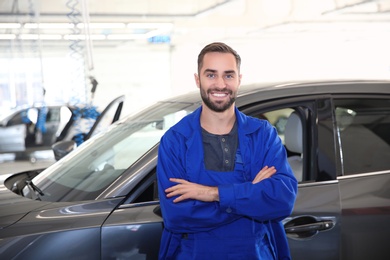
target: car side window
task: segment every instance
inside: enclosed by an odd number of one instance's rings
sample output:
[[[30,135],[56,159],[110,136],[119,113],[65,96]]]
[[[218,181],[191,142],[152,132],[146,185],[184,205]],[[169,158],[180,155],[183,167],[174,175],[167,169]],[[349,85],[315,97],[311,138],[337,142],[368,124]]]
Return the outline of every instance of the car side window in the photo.
[[[27,114],[28,110],[27,109],[23,109],[23,110],[16,114],[8,121],[7,125],[8,127],[11,126],[23,124],[29,123],[31,122]]]
[[[334,110],[340,147],[340,151],[342,162],[343,174],[347,175],[371,172],[389,170],[390,168],[390,100],[386,99],[381,99],[358,98],[354,99],[334,99]]]
[[[46,122],[59,122],[60,120],[60,107],[52,107],[48,108],[48,111],[46,117]]]
[[[287,154],[289,163],[297,180],[300,182],[303,181],[304,171],[304,144],[303,135],[305,116],[307,109],[294,107],[289,107],[287,108],[282,108],[266,112],[261,114],[258,118],[267,120],[275,127],[282,142],[286,149]]]
[[[129,195],[124,204],[150,202],[159,200],[158,195],[158,188],[156,174],[156,168],[154,168],[132,191]]]

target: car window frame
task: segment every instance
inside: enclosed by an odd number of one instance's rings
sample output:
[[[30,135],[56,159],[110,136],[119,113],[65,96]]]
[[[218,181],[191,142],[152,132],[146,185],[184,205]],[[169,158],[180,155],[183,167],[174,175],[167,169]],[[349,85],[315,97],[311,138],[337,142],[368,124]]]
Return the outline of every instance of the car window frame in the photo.
[[[319,99],[320,100],[330,99],[330,95],[319,95],[310,95],[299,97],[288,97],[275,100],[264,100],[256,102],[239,107],[239,110],[248,115],[252,115],[274,110],[285,108],[296,108],[301,118],[305,116],[303,111],[307,108],[308,114],[305,120],[302,120],[302,124],[303,136],[308,136],[308,138],[303,138],[303,180],[299,183],[314,182],[318,182],[318,161],[317,154],[318,140],[317,142],[318,134],[316,123],[318,119],[318,111],[317,113]],[[333,179],[336,179],[336,173],[333,174]]]

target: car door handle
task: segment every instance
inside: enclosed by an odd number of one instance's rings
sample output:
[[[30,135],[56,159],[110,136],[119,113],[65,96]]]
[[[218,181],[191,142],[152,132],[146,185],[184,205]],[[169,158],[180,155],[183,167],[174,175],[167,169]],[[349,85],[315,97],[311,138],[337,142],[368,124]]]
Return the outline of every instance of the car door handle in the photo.
[[[319,221],[319,222],[311,224],[307,224],[303,225],[288,227],[285,228],[286,233],[297,233],[302,232],[321,231],[333,228],[334,223],[331,221]]]
[[[326,217],[320,218],[322,217],[306,216],[300,216],[302,217],[297,217],[289,220],[285,222],[284,226],[286,234],[290,237],[295,238],[306,238],[311,237],[317,234],[321,231],[330,230],[335,226],[335,217]]]

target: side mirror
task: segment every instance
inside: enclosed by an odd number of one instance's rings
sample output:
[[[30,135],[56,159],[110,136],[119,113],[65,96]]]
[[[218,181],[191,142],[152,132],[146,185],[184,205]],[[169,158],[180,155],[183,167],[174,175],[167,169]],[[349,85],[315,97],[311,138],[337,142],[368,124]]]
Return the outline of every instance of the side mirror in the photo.
[[[161,207],[159,206],[155,207],[153,210],[154,214],[158,215],[158,216],[162,217],[162,214]]]
[[[70,141],[60,141],[52,145],[52,149],[54,153],[54,156],[57,161],[59,160],[68,154],[76,148],[77,146],[76,142],[72,140],[68,140]]]
[[[157,128],[155,129],[162,130],[164,129],[164,120],[158,120],[160,121],[156,121],[155,127]]]

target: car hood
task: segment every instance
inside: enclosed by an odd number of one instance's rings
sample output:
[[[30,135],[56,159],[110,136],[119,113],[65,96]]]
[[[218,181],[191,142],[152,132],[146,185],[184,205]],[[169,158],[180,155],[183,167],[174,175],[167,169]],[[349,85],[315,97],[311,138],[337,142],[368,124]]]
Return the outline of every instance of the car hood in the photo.
[[[22,218],[30,212],[46,206],[53,202],[48,202],[33,200],[26,198],[16,194],[11,191],[4,185],[4,181],[12,175],[0,175],[0,230],[8,226],[13,224]]]

